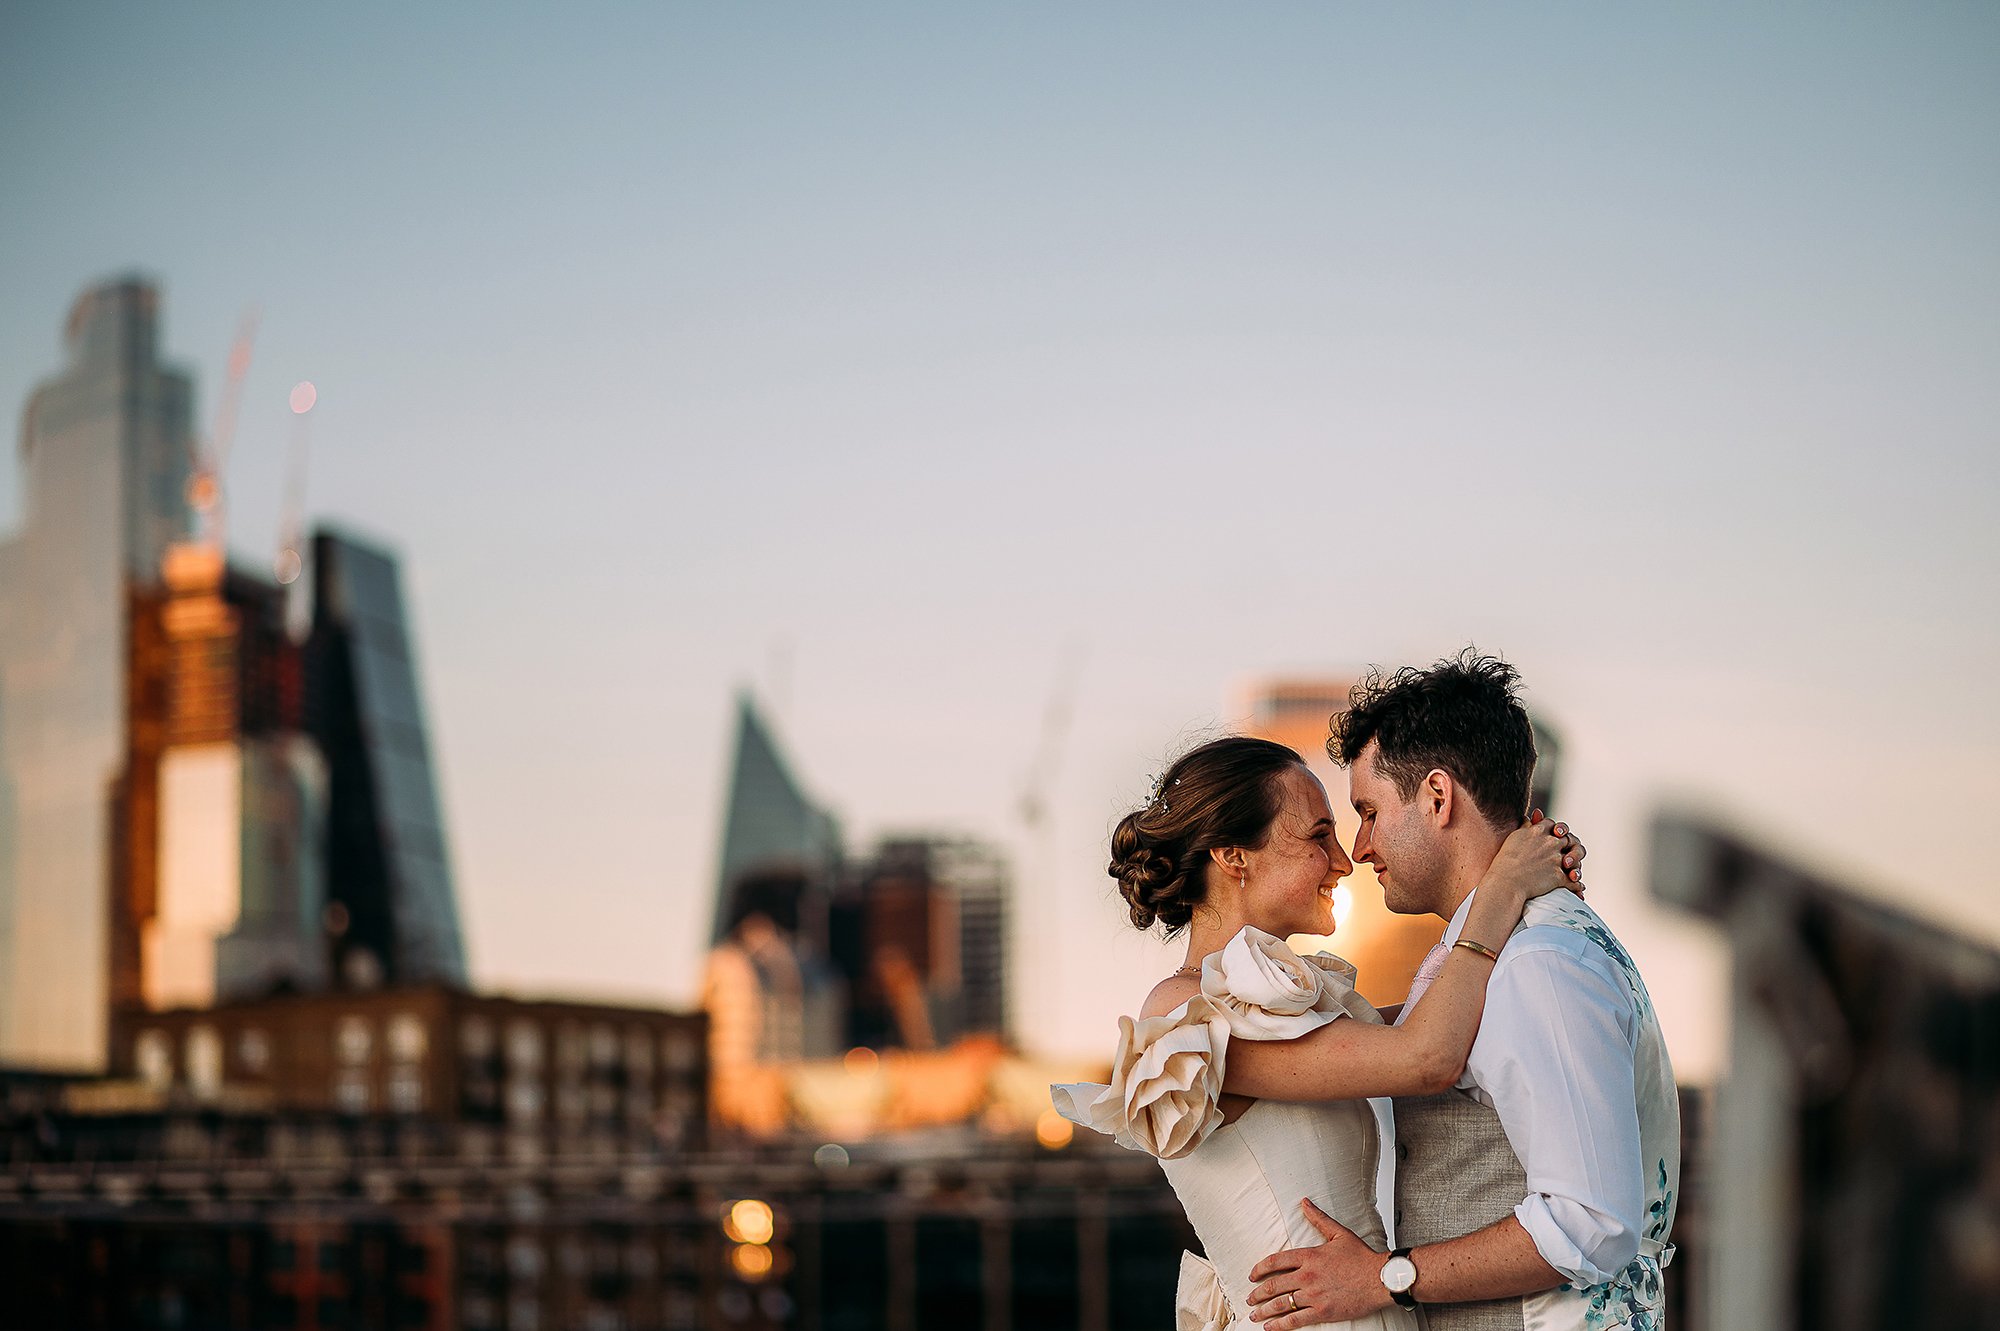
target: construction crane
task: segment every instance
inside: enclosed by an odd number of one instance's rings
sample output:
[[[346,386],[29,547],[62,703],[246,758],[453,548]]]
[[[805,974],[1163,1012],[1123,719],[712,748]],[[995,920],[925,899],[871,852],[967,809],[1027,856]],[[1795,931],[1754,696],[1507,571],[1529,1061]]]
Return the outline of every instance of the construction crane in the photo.
[[[217,419],[204,449],[198,439],[190,439],[190,473],[186,495],[197,520],[197,541],[219,551],[225,547],[226,529],[222,482],[237,425],[244,382],[252,356],[259,315],[254,306],[244,312],[230,352],[223,391],[218,406]]]
[[[1071,644],[1061,661],[1046,704],[1039,743],[1024,781],[1019,806],[1023,823],[1031,831],[1040,831],[1048,814],[1047,802],[1070,723],[1075,690],[1084,652],[1079,645]]]

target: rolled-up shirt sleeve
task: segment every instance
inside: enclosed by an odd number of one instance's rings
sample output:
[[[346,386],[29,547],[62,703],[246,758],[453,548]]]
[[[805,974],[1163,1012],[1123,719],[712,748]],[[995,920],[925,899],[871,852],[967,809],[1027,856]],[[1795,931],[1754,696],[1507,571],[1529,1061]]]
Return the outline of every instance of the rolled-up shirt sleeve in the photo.
[[[1578,1287],[1603,1283],[1624,1269],[1637,1255],[1644,1205],[1638,1113],[1634,1085],[1634,1012],[1628,989],[1590,942],[1565,928],[1536,928],[1512,939],[1491,977],[1484,1018],[1462,1081],[1492,1103],[1526,1175],[1528,1193],[1514,1213],[1547,1263]]]

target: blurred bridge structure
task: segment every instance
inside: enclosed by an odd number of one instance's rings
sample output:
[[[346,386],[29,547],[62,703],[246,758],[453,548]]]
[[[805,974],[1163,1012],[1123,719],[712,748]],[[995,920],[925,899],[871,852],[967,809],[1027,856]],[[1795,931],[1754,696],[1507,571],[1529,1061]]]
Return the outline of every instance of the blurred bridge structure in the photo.
[[[1730,1060],[1688,1191],[1700,1199],[1700,1259],[1673,1275],[1689,1285],[1691,1324],[1709,1331],[1993,1331],[2000,1326],[2000,951],[1834,884],[1693,816],[1668,813],[1655,823],[1651,856],[1654,895],[1719,924],[1732,954]]]

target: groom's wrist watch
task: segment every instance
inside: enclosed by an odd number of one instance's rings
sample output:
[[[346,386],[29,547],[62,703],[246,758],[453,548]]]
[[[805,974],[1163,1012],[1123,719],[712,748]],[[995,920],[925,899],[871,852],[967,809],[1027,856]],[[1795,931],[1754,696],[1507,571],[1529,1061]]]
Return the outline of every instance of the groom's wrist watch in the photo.
[[[1411,1291],[1418,1277],[1418,1271],[1410,1256],[1411,1249],[1407,1247],[1395,1248],[1380,1272],[1380,1279],[1395,1303],[1406,1308],[1415,1309],[1418,1303]]]

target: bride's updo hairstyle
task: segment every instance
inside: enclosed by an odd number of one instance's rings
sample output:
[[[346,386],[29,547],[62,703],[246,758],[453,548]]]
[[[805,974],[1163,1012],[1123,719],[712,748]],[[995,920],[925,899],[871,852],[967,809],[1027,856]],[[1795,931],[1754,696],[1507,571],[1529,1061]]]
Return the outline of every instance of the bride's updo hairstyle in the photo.
[[[1148,804],[1120,819],[1112,832],[1109,875],[1117,880],[1134,926],[1144,930],[1159,922],[1169,938],[1187,926],[1206,895],[1206,870],[1212,850],[1230,846],[1260,850],[1283,803],[1279,780],[1287,769],[1303,764],[1299,755],[1286,746],[1262,739],[1232,737],[1207,742],[1178,758],[1158,780]]]

